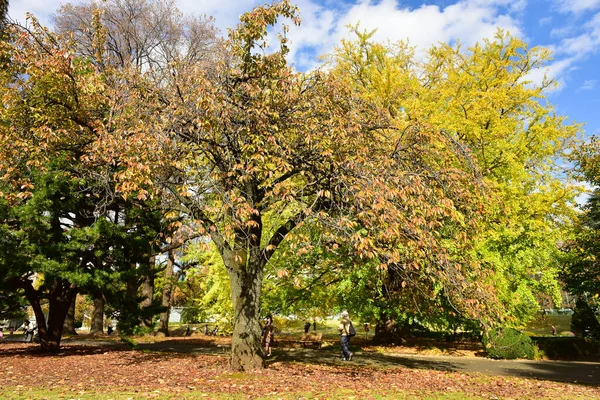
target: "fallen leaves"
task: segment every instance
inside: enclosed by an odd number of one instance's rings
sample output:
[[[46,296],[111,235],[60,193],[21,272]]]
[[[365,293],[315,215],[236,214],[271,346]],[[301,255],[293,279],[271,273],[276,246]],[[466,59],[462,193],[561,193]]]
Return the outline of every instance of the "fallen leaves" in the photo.
[[[295,362],[274,362],[266,369],[257,373],[234,373],[229,370],[229,358],[221,353],[207,354],[137,351],[81,346],[65,345],[61,356],[48,356],[36,352],[33,346],[17,343],[8,343],[1,346],[0,363],[5,366],[0,373],[0,394],[24,392],[33,388],[44,389],[74,396],[85,393],[136,393],[132,398],[175,397],[180,394],[193,392],[196,397],[227,396],[270,396],[286,398],[309,397],[325,398],[350,390],[349,395],[358,398],[370,398],[378,394],[392,394],[398,391],[419,397],[436,392],[487,398],[600,398],[600,389],[594,387],[543,381],[401,367],[382,368],[359,366],[352,364],[330,365]]]

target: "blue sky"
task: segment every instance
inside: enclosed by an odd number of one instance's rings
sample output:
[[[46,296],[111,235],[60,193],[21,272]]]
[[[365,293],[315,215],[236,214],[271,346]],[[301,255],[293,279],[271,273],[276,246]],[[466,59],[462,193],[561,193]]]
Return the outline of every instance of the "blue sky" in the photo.
[[[291,61],[300,70],[307,70],[318,65],[317,55],[329,52],[343,38],[348,36],[346,25],[358,22],[367,30],[377,29],[376,39],[381,41],[407,39],[422,50],[439,42],[454,42],[459,40],[467,46],[493,35],[498,26],[521,38],[531,46],[546,46],[553,50],[554,58],[545,72],[561,85],[548,96],[559,114],[569,116],[570,121],[584,122],[587,135],[600,132],[600,0],[450,0],[428,1],[370,0],[297,0],[303,22],[300,27],[291,27],[289,36],[292,41]],[[240,14],[265,1],[246,0],[174,0],[179,8],[186,13],[206,14],[215,17],[218,25],[224,32],[237,23]],[[51,16],[65,0],[10,0],[9,16],[23,23],[25,12],[30,12],[51,28]],[[70,0],[77,4],[81,0]],[[540,70],[538,78],[544,74]]]

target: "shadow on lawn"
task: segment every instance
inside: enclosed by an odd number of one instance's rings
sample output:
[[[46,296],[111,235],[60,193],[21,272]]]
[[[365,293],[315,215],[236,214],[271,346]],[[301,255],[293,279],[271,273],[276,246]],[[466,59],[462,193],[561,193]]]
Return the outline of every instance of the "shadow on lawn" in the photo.
[[[480,373],[493,376],[509,376],[588,385],[600,385],[600,362],[552,361],[523,361],[493,360],[476,357],[449,357],[391,354],[372,351],[361,351],[355,347],[355,356],[351,362],[340,361],[340,349],[336,346],[329,346],[321,349],[313,349],[278,347],[274,349],[273,356],[266,360],[267,366],[276,363],[297,363],[307,365],[326,365],[342,367],[393,368],[424,369],[446,372],[473,373]],[[11,357],[60,357],[111,353],[120,358],[122,353],[124,362],[134,364],[154,359],[170,358],[174,359],[185,358],[191,355],[203,355],[214,356],[216,362],[227,364],[231,345],[222,341],[205,338],[174,338],[151,342],[143,342],[138,345],[138,351],[133,352],[123,343],[115,341],[70,340],[65,342],[61,352],[57,354],[40,353],[38,345],[13,343],[10,347],[0,348],[0,359]]]
[[[506,376],[590,385],[600,385],[600,363],[586,362],[530,361],[493,360],[482,358],[476,358],[428,357],[411,355],[407,356],[396,354],[384,354],[376,352],[357,352],[351,362],[341,361],[338,349],[320,349],[319,350],[305,349],[296,349],[276,352],[274,357],[267,359],[267,365],[278,362],[285,363],[295,362],[305,364],[386,368],[426,369],[447,372],[470,373],[480,373],[493,376]]]
[[[284,351],[275,351],[273,357],[267,359],[267,365],[277,362],[294,362],[306,364],[341,366],[374,367],[381,367],[385,368],[396,367],[400,367],[416,369],[429,369],[449,372],[461,370],[454,363],[445,361],[420,359],[411,357],[403,357],[395,355],[388,355],[372,352],[362,352],[359,354],[355,351],[355,356],[351,362],[342,361],[339,349],[331,349],[330,348],[317,350],[309,349],[292,349]]]

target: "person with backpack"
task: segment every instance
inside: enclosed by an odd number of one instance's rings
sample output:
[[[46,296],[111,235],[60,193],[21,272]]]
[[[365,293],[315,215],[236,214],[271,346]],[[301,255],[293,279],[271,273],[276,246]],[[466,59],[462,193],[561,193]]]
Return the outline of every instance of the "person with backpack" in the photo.
[[[349,317],[348,311],[343,311],[341,314],[341,320],[338,329],[341,337],[340,341],[342,353],[342,361],[346,360],[351,361],[353,356],[353,353],[349,351],[349,346],[351,337],[355,336],[356,332]]]

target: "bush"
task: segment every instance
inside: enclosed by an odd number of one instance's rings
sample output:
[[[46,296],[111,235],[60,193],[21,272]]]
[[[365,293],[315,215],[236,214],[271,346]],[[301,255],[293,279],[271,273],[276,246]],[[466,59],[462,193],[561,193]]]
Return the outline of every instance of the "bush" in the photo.
[[[544,352],[547,357],[551,359],[579,360],[584,359],[590,359],[597,360],[598,356],[600,356],[600,342],[587,338],[561,336],[563,337],[533,337],[532,339],[539,349]]]
[[[594,312],[586,302],[582,300],[578,300],[576,304],[575,312],[573,313],[571,321],[571,331],[575,333],[579,337],[596,339],[600,339],[600,324],[597,319]]]
[[[483,337],[483,342],[484,348],[488,357],[496,359],[513,359],[520,358],[533,359],[535,351],[532,340],[526,335],[512,328],[501,328],[488,331]]]

